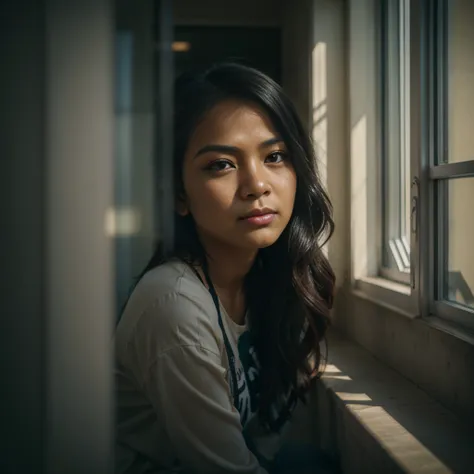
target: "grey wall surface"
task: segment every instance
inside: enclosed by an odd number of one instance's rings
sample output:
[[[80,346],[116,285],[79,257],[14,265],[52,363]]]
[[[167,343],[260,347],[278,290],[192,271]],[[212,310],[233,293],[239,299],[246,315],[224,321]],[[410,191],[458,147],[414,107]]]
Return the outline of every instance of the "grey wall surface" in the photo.
[[[8,474],[25,473],[108,473],[112,467],[112,362],[111,338],[113,325],[113,266],[111,242],[104,229],[105,212],[113,203],[113,8],[110,0],[52,1],[1,2],[1,38],[2,58],[0,124],[0,196],[2,221],[1,246],[1,329],[2,393],[0,472]]]
[[[48,474],[112,472],[112,356],[113,310],[113,266],[112,241],[105,231],[105,218],[113,203],[113,141],[114,119],[113,102],[114,80],[114,26],[113,3],[109,0],[50,0],[46,2],[47,56],[47,154],[46,167],[47,181],[46,204],[47,220],[46,255],[48,267],[46,295],[47,317],[47,371],[46,469]]]
[[[2,66],[0,77],[0,190],[1,228],[0,249],[1,287],[1,308],[0,353],[2,380],[2,397],[0,421],[0,473],[40,473],[42,460],[41,437],[43,424],[44,388],[44,350],[42,336],[44,329],[44,308],[43,279],[45,268],[43,254],[44,207],[42,200],[44,189],[43,169],[44,161],[43,117],[44,113],[44,35],[43,12],[39,2],[26,2],[2,1],[0,8],[0,42]]]

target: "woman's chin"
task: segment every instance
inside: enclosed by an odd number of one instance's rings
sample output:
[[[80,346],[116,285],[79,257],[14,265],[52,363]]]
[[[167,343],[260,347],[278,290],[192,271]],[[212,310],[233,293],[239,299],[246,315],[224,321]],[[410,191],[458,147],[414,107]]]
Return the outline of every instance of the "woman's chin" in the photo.
[[[274,244],[278,239],[282,232],[276,232],[275,229],[263,228],[254,231],[242,237],[240,241],[240,245],[244,245],[247,247],[252,248],[256,250],[268,247]]]

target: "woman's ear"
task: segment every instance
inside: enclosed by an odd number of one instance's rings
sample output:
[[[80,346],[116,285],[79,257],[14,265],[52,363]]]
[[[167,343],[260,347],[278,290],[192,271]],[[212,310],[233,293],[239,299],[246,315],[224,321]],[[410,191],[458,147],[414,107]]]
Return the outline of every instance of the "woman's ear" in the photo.
[[[175,205],[176,207],[176,211],[179,215],[183,217],[189,214],[189,210],[186,197],[184,194],[180,194],[178,198],[177,197]]]

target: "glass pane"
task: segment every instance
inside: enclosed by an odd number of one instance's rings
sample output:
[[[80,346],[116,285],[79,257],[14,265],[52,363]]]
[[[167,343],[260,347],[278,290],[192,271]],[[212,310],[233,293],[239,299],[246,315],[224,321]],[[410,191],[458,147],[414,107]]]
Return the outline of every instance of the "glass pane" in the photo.
[[[445,299],[465,305],[474,307],[474,216],[472,208],[474,200],[474,178],[452,179],[448,185],[448,231],[446,248],[448,253],[447,264],[445,275]]]
[[[145,265],[151,254],[153,247],[155,219],[157,215],[154,200],[154,158],[153,135],[155,115],[153,83],[154,79],[153,16],[153,0],[139,2],[116,2],[115,99],[115,206],[109,220],[110,232],[114,239],[116,266],[116,299],[117,311],[120,312],[127,298],[135,278]]]
[[[474,2],[467,0],[451,0],[447,3],[449,8],[448,19],[448,30],[447,43],[448,65],[447,75],[448,85],[448,162],[458,162],[474,159],[474,54],[473,50],[474,40]]]
[[[383,119],[384,123],[383,138],[383,162],[384,188],[383,211],[384,216],[383,257],[382,265],[400,272],[408,274],[410,265],[409,205],[410,201],[410,155],[409,150],[410,138],[409,131],[410,127],[409,66],[409,29],[408,4],[405,0],[385,2],[385,13],[384,46],[382,58],[383,77],[382,82],[384,101]]]

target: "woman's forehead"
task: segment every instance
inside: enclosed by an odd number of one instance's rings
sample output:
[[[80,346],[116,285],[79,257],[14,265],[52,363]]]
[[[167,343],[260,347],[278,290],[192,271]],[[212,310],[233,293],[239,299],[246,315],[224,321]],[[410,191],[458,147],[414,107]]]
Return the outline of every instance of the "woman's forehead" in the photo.
[[[198,146],[206,142],[213,142],[217,140],[224,142],[237,142],[257,140],[264,141],[277,136],[277,133],[270,119],[263,109],[257,105],[250,102],[231,100],[227,100],[219,103],[208,112],[199,123],[191,137],[190,146],[194,145]]]

